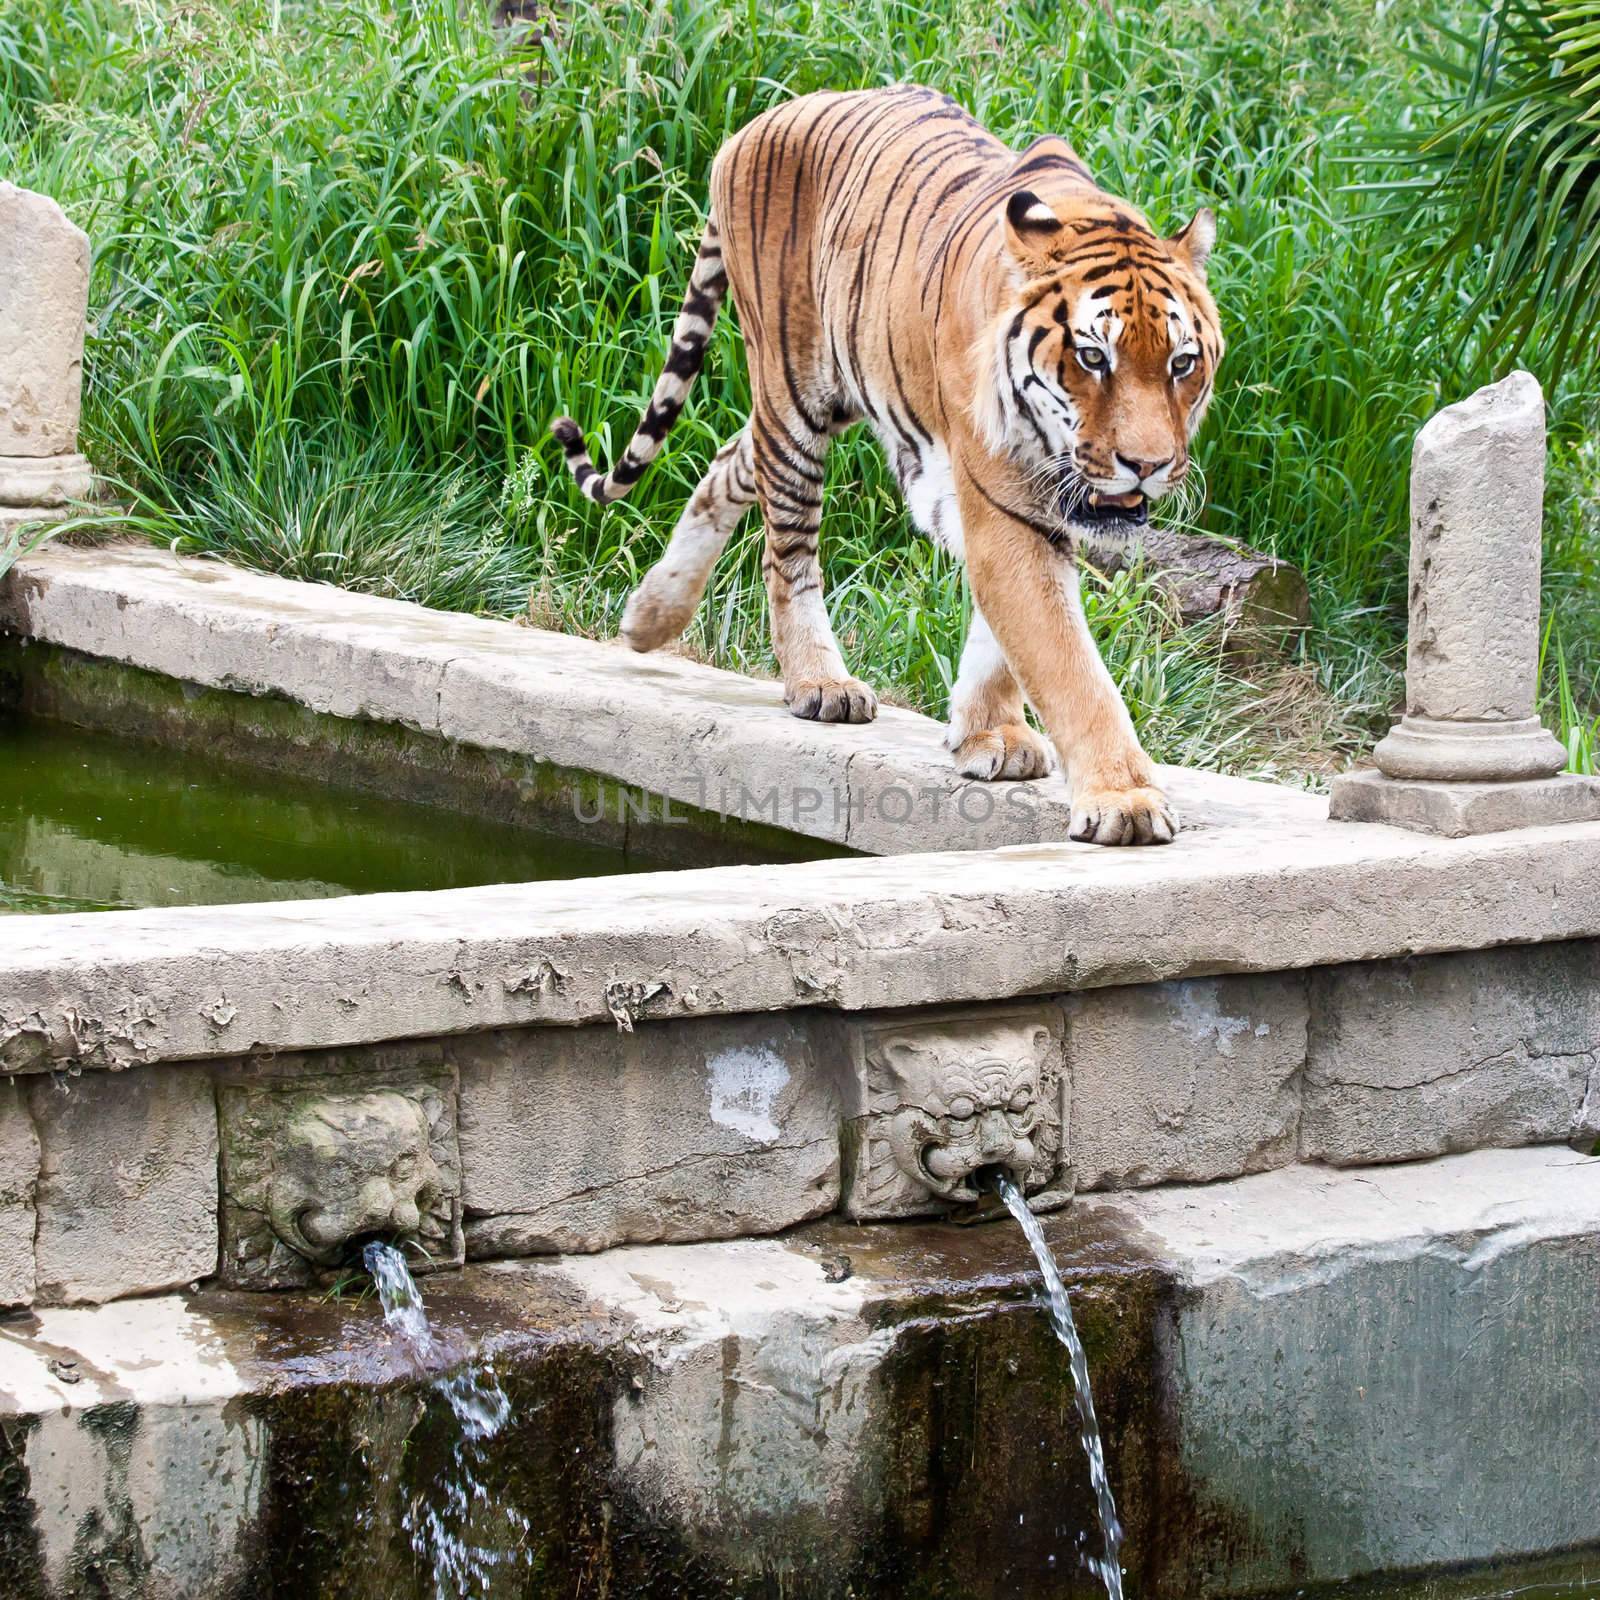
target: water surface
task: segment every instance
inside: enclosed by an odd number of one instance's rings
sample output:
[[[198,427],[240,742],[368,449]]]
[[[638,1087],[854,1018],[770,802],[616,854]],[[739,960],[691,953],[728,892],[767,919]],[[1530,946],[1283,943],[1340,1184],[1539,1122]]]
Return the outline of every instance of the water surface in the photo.
[[[0,914],[238,903],[585,877],[655,869],[661,865],[632,853],[356,790],[331,787],[31,718],[0,717]]]

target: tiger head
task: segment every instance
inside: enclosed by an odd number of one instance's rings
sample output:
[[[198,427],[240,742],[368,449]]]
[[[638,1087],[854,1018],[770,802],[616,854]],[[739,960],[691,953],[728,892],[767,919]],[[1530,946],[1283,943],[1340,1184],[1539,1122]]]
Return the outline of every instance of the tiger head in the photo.
[[[1068,521],[1114,529],[1144,522],[1149,504],[1182,483],[1189,467],[1189,444],[1209,402],[1225,343],[1203,270],[1215,236],[1214,217],[1202,208],[1178,235],[1164,240],[1131,208],[1102,194],[1069,194],[1051,204],[1025,189],[1010,196],[1005,215],[1005,248],[1013,285],[996,327],[993,433],[1047,482]]]

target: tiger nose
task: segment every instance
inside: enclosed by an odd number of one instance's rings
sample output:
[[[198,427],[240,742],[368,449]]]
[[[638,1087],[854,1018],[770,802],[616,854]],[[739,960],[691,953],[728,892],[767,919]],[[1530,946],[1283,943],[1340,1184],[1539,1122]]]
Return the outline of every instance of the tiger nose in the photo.
[[[1170,465],[1173,459],[1171,455],[1164,459],[1155,461],[1130,458],[1116,451],[1115,459],[1122,468],[1134,474],[1137,480],[1142,484],[1155,476]]]

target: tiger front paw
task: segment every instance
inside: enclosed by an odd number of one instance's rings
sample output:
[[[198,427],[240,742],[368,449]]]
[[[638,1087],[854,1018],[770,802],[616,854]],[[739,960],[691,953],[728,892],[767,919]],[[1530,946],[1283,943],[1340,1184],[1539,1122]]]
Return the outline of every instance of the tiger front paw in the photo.
[[[965,777],[982,781],[1039,779],[1048,776],[1056,767],[1055,753],[1049,741],[1024,723],[1006,723],[998,726],[976,731],[950,745],[958,771]]]
[[[876,717],[878,701],[875,692],[866,684],[852,677],[835,679],[801,679],[785,685],[785,699],[791,714],[802,719],[830,722],[867,723]]]
[[[1150,785],[1118,789],[1086,788],[1073,796],[1069,833],[1073,840],[1109,846],[1171,843],[1179,831],[1178,818],[1161,790]]]

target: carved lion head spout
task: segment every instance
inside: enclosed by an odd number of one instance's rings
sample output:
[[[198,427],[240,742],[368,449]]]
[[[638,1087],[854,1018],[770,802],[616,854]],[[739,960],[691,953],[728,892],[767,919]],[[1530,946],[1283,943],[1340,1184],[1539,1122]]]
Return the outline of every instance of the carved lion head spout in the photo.
[[[446,1185],[430,1151],[430,1126],[426,1110],[416,1099],[390,1089],[353,1094],[330,1094],[307,1099],[287,1122],[277,1151],[269,1199],[269,1221],[279,1239],[297,1253],[322,1266],[335,1266],[372,1237],[412,1239],[425,1232]]]
[[[899,1104],[889,1123],[890,1142],[899,1170],[935,1195],[952,1202],[974,1203],[981,1197],[976,1178],[982,1169],[1001,1168],[1025,1189],[1034,1178],[1041,1154],[1037,1137],[1045,1116],[1042,1094],[1042,1065],[1051,1040],[1047,1029],[1026,1029],[1008,1050],[991,1049],[952,1059],[950,1052],[910,1038],[887,1043],[881,1057],[891,1073]]]

